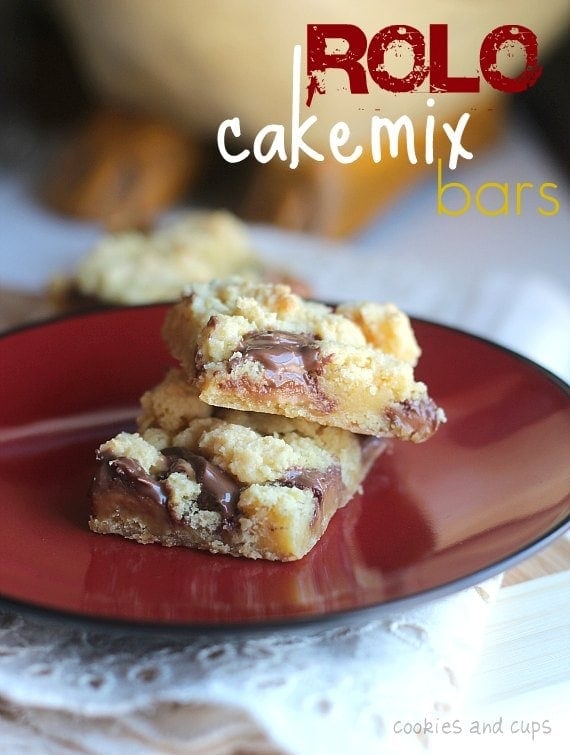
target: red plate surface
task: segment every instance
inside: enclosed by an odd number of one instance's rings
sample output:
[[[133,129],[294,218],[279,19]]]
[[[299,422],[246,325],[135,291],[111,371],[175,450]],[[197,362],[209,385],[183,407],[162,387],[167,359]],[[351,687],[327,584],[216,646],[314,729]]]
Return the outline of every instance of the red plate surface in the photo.
[[[317,620],[362,617],[362,611],[401,607],[473,584],[526,557],[559,534],[567,526],[570,504],[570,405],[567,387],[539,367],[493,344],[452,329],[419,320],[413,324],[424,352],[417,373],[448,414],[448,422],[427,444],[395,444],[392,452],[379,460],[366,481],[364,492],[334,517],[320,543],[302,561],[286,564],[243,560],[177,548],[167,549],[89,532],[86,493],[94,470],[94,448],[121,428],[130,428],[140,394],[161,379],[170,360],[160,336],[164,306],[107,311],[53,322],[7,334],[0,341],[2,397],[0,409],[0,594],[8,603],[79,619],[98,619],[115,624],[204,630],[296,625]]]

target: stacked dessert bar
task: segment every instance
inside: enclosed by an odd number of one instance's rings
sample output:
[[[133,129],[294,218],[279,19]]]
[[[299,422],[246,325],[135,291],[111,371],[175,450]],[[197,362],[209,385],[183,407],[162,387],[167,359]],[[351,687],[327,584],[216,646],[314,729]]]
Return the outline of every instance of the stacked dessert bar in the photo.
[[[142,542],[204,549],[216,553],[284,561],[299,559],[319,541],[334,513],[352,498],[390,438],[421,443],[432,435],[446,416],[429,396],[425,385],[413,377],[420,351],[407,316],[393,305],[366,303],[331,306],[303,299],[287,286],[230,279],[191,285],[184,297],[167,311],[162,334],[181,367],[170,369],[160,384],[143,394],[137,433],[121,433],[99,447],[97,472],[91,489],[92,511],[89,525],[94,532],[120,535]]]

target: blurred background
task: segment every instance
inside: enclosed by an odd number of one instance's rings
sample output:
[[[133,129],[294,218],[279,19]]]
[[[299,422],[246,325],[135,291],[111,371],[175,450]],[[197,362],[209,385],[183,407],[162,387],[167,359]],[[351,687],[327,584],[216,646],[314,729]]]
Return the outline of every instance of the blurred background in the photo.
[[[486,181],[509,185],[509,212],[483,214],[474,207],[457,216],[438,213],[435,167],[410,166],[406,159],[388,160],[374,166],[364,160],[351,166],[307,161],[295,172],[275,161],[263,166],[251,160],[231,165],[219,157],[214,126],[226,117],[241,116],[246,147],[262,124],[286,121],[290,105],[292,43],[304,43],[306,19],[292,9],[281,17],[270,4],[251,1],[238,4],[169,1],[164,3],[67,0],[4,0],[0,5],[0,314],[4,328],[61,310],[62,301],[49,295],[54,278],[70,280],[83,260],[106,235],[136,230],[147,234],[166,219],[185,209],[226,210],[246,224],[251,244],[265,265],[283,268],[316,296],[329,299],[364,298],[391,299],[415,315],[435,319],[492,338],[536,360],[564,378],[569,378],[570,293],[568,186],[569,170],[568,3],[555,1],[540,9],[529,3],[403,3],[397,19],[427,31],[429,22],[450,22],[450,37],[462,28],[450,51],[450,68],[471,76],[481,37],[498,23],[524,22],[538,33],[543,74],[535,86],[523,93],[504,97],[487,88],[474,98],[441,95],[437,114],[453,123],[461,112],[471,112],[467,145],[476,155],[444,179],[464,183],[473,194]],[[356,133],[376,109],[389,116],[407,111],[419,123],[426,113],[425,95],[386,96],[375,109],[343,94],[315,103],[322,124],[344,118]],[[380,19],[376,4],[364,3],[305,9],[311,21],[359,23],[370,35],[394,19]],[[548,182],[559,211],[546,216],[538,187]],[[531,184],[517,210],[513,193],[518,182]]]

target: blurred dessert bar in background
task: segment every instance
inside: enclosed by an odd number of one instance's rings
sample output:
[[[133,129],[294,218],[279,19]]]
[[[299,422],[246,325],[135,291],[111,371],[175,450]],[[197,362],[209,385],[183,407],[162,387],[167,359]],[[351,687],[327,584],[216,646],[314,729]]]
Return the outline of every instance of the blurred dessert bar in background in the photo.
[[[57,312],[100,307],[107,305],[132,305],[176,301],[189,284],[232,275],[255,281],[281,280],[289,283],[302,294],[308,293],[309,285],[291,276],[283,269],[274,268],[264,264],[255,249],[247,226],[228,211],[190,211],[165,221],[152,231],[132,230],[107,234],[82,260],[73,274],[53,279],[50,289],[50,297]]]

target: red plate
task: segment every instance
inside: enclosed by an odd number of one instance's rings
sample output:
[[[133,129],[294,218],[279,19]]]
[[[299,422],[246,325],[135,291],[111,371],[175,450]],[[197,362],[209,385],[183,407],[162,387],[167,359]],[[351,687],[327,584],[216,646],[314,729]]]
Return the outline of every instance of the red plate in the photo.
[[[383,608],[399,608],[471,585],[516,563],[557,536],[567,526],[570,504],[570,404],[566,386],[541,368],[493,344],[442,326],[416,320],[415,329],[424,352],[418,374],[447,413],[449,422],[427,444],[396,444],[392,453],[380,459],[368,477],[363,494],[335,516],[321,542],[302,561],[286,564],[245,560],[176,548],[167,549],[89,532],[86,493],[94,470],[94,448],[121,428],[130,428],[140,394],[161,379],[171,361],[160,338],[163,305],[109,311],[61,320],[7,334],[0,341],[2,400],[0,408],[0,594],[8,604],[64,616],[130,625],[199,630],[288,626],[328,619],[352,620]]]

